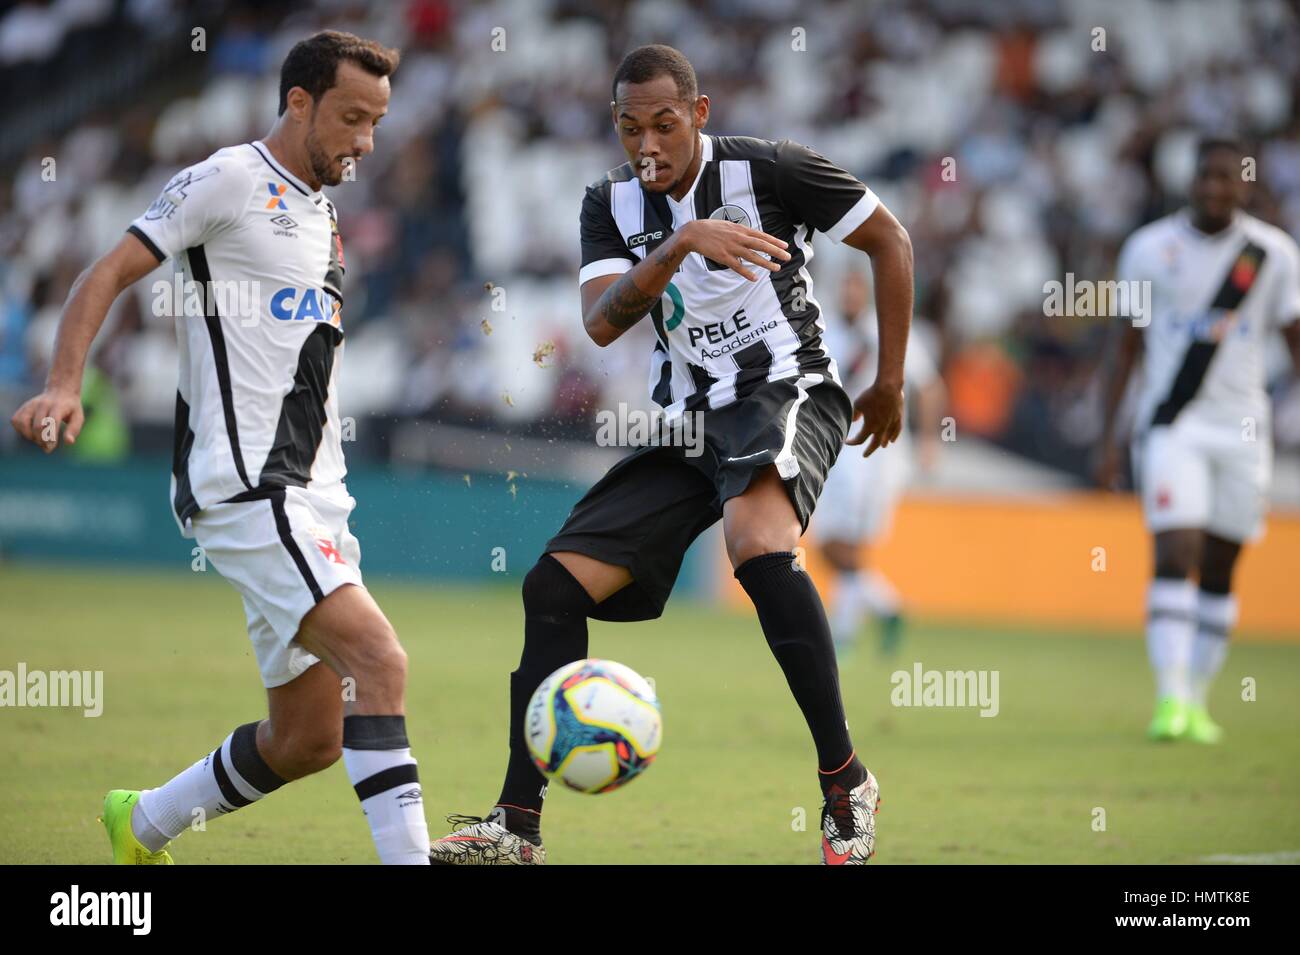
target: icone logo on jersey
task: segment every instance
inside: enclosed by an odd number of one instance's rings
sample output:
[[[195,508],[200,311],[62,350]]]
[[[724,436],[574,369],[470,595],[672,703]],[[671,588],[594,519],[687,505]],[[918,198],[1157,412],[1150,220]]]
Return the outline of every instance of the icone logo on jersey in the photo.
[[[339,310],[337,301],[323,289],[311,288],[284,287],[276,291],[270,298],[269,307],[273,317],[282,321],[299,320],[328,321],[334,324],[339,324]]]

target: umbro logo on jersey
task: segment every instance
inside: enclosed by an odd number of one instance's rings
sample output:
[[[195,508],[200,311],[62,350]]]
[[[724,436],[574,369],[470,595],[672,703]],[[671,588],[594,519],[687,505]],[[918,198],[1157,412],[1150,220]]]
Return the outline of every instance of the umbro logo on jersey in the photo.
[[[723,220],[749,227],[751,223],[748,213],[740,206],[733,204],[724,204],[711,213],[709,218],[715,220]]]
[[[657,230],[640,233],[628,238],[627,243],[629,249],[634,249],[649,242],[661,240],[665,234],[663,230]]]
[[[401,793],[396,797],[399,803],[399,808],[403,808],[407,806],[422,802],[422,791],[420,787],[415,787]]]
[[[276,227],[274,230],[275,235],[285,236],[289,237],[296,238],[296,234],[292,231],[298,227],[299,223],[286,214],[280,214],[270,220],[271,224]]]

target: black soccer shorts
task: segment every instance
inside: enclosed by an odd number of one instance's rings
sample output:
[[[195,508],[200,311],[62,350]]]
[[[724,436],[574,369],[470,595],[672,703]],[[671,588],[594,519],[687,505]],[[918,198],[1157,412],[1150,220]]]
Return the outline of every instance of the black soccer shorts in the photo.
[[[745,398],[720,409],[702,411],[702,453],[691,457],[681,445],[640,447],[614,465],[574,506],[560,531],[546,543],[545,552],[572,551],[630,570],[633,582],[598,605],[590,616],[599,620],[630,621],[654,619],[661,615],[691,542],[722,517],[724,502],[744,492],[759,468],[775,464],[805,531],[828,473],[843,446],[852,418],[852,403],[844,389],[824,375],[821,382],[809,385],[806,378],[770,381]]]

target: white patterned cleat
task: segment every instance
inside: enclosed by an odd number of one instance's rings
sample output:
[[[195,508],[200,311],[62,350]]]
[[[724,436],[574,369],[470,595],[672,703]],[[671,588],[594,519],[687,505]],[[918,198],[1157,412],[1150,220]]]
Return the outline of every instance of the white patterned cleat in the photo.
[[[875,853],[875,815],[879,808],[880,798],[877,780],[868,769],[865,781],[847,792],[838,785],[832,785],[826,796],[822,812],[822,863],[829,865],[864,865]]]
[[[505,826],[505,812],[499,807],[495,807],[486,818],[453,814],[446,818],[455,827],[452,833],[433,842],[430,847],[430,865],[545,865],[545,848],[509,831]]]

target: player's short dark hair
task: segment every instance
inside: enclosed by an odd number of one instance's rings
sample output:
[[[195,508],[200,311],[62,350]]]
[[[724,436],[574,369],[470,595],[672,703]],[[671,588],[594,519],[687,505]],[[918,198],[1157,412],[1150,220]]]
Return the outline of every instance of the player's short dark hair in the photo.
[[[316,103],[336,82],[338,64],[343,61],[349,61],[378,77],[390,76],[396,69],[400,59],[399,51],[385,47],[373,40],[368,40],[346,32],[325,30],[294,44],[281,66],[278,115],[286,111],[288,92],[295,87],[300,87],[307,91]]]
[[[679,96],[684,100],[694,100],[698,93],[696,74],[688,59],[679,50],[666,45],[654,44],[637,47],[625,56],[615,72],[612,84],[612,98],[616,100],[618,86],[623,82],[641,84],[663,75],[673,77]]]
[[[1198,141],[1195,156],[1195,164],[1199,168],[1205,159],[1210,153],[1218,151],[1228,151],[1239,157],[1246,155],[1245,144],[1236,136],[1205,136]]]

